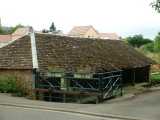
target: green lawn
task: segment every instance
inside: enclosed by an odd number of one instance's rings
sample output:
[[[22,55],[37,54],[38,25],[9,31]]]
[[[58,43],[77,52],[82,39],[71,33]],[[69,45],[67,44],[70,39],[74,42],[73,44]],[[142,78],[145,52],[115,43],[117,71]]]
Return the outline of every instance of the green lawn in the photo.
[[[151,76],[151,81],[154,82],[160,82],[160,72],[156,72],[158,73],[152,73]]]

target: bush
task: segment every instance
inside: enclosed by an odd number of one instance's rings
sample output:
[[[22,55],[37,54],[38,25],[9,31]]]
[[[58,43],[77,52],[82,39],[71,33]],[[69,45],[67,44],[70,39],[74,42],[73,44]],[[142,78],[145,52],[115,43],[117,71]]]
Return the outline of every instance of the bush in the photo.
[[[15,76],[0,76],[0,92],[11,93],[13,93],[19,96],[22,96],[23,95],[22,90],[18,87],[16,83],[17,81]]]
[[[152,74],[151,75],[151,79],[153,82],[158,81],[156,82],[160,82],[160,72]]]
[[[154,52],[154,43],[149,43],[144,45],[140,48],[145,52]]]
[[[155,40],[154,51],[156,52],[160,52],[160,31],[156,37],[155,36]]]

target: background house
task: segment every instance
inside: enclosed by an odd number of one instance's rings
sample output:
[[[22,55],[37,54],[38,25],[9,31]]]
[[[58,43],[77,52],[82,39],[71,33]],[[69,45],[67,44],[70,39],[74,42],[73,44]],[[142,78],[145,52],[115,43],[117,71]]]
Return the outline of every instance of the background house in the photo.
[[[120,40],[120,36],[119,36],[115,33],[101,33],[96,30],[93,26],[76,26],[72,28],[72,29],[68,34],[68,36],[73,37],[88,38],[97,38],[109,40]]]
[[[99,38],[109,40],[121,40],[120,36],[119,36],[115,33],[100,33],[99,36]]]
[[[31,27],[20,27],[22,28],[17,28],[16,31],[11,34],[5,35],[0,35],[0,47],[2,47],[14,41],[15,40],[20,38],[28,34],[29,34],[29,28]]]
[[[97,30],[92,26],[76,26],[72,28],[72,29],[68,34],[68,36],[73,37],[88,38],[98,38],[99,36],[99,34]]]
[[[0,47],[4,46],[9,43],[12,39],[12,36],[10,35],[0,35]]]

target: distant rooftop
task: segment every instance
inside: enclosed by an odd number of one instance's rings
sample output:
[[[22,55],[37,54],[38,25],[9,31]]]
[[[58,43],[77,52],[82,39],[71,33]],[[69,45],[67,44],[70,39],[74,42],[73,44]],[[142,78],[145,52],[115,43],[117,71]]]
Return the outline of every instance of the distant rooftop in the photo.
[[[115,33],[100,33],[100,38],[103,39],[116,40],[120,40],[120,36],[119,36]]]
[[[0,35],[0,47],[2,47],[17,39],[22,37],[28,34],[29,32],[29,27],[25,27],[21,28],[18,28],[14,33],[6,35]]]
[[[87,38],[85,37],[90,38],[97,38],[111,40],[120,40],[120,36],[119,36],[115,33],[101,33],[96,30],[93,26],[89,25],[87,26],[77,26],[73,27],[69,33],[68,32],[68,36],[75,37],[82,37]]]
[[[76,26],[72,28],[72,29],[68,34],[69,36],[73,36],[78,37],[83,36],[91,29],[97,33],[98,36],[99,33],[98,32],[93,26],[89,25],[90,26]]]

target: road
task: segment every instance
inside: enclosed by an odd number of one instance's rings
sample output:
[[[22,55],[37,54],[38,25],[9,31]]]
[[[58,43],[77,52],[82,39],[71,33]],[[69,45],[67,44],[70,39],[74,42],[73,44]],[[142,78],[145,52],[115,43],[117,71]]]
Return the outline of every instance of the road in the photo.
[[[0,105],[0,120],[118,120],[116,119],[106,118],[102,118],[98,117],[85,115],[79,114],[75,114],[69,113],[59,112],[48,110],[36,109],[28,108],[16,107],[10,106],[6,106]]]
[[[100,104],[88,107],[89,108],[83,108],[83,111],[94,111],[96,113],[100,113],[105,114],[105,113],[118,115],[134,117],[137,117],[142,120],[160,120],[160,91],[155,91],[157,92],[151,92],[135,96],[134,98],[122,101],[117,101]]]
[[[59,112],[45,110],[47,108],[54,110],[57,109],[56,111],[60,109],[79,112],[88,113],[96,113],[96,115],[103,114],[101,115],[112,116],[121,116],[123,119],[124,117],[131,118],[137,118],[141,120],[160,120],[160,90],[157,91],[144,93],[128,99],[106,101],[106,103],[96,104],[81,104],[65,103],[47,102],[43,101],[29,100],[25,98],[18,97],[14,97],[7,94],[4,94],[0,93],[0,120],[31,120],[32,116],[34,120],[52,120],[54,117],[54,120],[82,120],[80,119],[87,120],[103,120],[103,118],[98,118],[91,116],[84,115],[75,113]],[[7,107],[1,106],[5,104],[14,105],[21,107],[21,108],[12,107]],[[29,106],[29,108],[35,108],[33,109],[27,109],[22,108],[23,107],[27,107],[25,106]],[[38,107],[44,107],[44,110],[42,109],[34,109]],[[118,118],[120,117],[116,117],[114,118]],[[110,120],[112,119],[108,119],[106,120]]]

